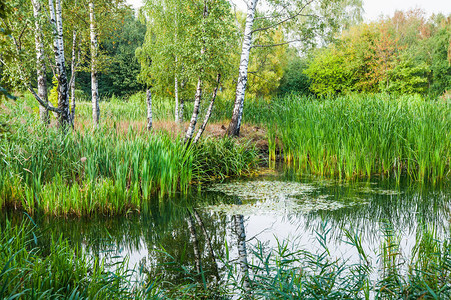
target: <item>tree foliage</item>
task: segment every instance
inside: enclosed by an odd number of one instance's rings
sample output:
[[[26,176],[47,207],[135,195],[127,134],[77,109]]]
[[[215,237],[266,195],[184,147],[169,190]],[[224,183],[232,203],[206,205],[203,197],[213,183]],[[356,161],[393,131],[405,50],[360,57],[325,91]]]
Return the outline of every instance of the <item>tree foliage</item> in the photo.
[[[352,92],[387,92],[395,94],[412,93],[439,95],[451,88],[451,75],[450,55],[451,29],[450,22],[451,16],[447,17],[440,15],[433,16],[427,21],[422,10],[413,10],[406,12],[396,12],[393,17],[384,19],[368,24],[359,24],[342,33],[339,40],[333,44],[316,51],[311,62],[305,72],[312,81],[311,89],[316,95],[337,94]]]
[[[181,92],[183,97],[188,98],[194,94],[192,88],[200,75],[206,87],[216,84],[216,74],[220,73],[224,77],[228,76],[232,67],[230,63],[230,49],[234,49],[234,44],[236,40],[236,31],[230,5],[226,0],[213,0],[205,1],[208,12],[205,17],[203,13],[204,1],[196,0],[180,1],[172,0],[146,2],[145,11],[147,30],[143,46],[137,49],[136,54],[141,64],[140,80],[153,88],[155,92],[161,96],[173,95],[174,79],[176,75],[184,88]]]
[[[296,49],[292,48],[287,52],[287,63],[283,71],[283,75],[280,82],[277,92],[279,95],[283,95],[292,93],[304,95],[311,95],[310,86],[311,84],[310,79],[304,72],[308,65],[308,57],[300,57],[297,53]]]
[[[144,25],[133,15],[133,11],[130,10],[120,22],[117,28],[113,34],[105,38],[102,44],[102,49],[107,57],[109,57],[110,63],[99,76],[99,93],[104,94],[114,94],[118,96],[134,93],[144,89],[143,85],[138,82],[137,78],[140,71],[140,65],[135,56],[135,49],[143,44],[146,29]]]

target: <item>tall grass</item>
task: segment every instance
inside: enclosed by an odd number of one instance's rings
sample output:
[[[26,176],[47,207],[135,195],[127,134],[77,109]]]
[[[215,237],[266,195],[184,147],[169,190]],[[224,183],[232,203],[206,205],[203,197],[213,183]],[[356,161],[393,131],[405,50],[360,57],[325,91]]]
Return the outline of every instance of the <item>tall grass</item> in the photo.
[[[250,172],[257,164],[257,153],[251,146],[239,145],[230,140],[217,141],[207,140],[188,148],[178,139],[165,134],[153,134],[146,131],[130,130],[126,133],[121,133],[114,129],[106,126],[100,130],[90,130],[71,132],[63,136],[55,128],[45,128],[32,116],[27,114],[25,107],[18,103],[13,109],[12,115],[17,115],[17,120],[13,120],[12,131],[0,140],[0,149],[2,157],[0,164],[0,206],[20,207],[31,214],[38,210],[46,214],[63,215],[71,214],[88,215],[96,213],[108,214],[122,214],[132,210],[139,210],[152,196],[170,194],[176,192],[186,192],[191,183]]]
[[[52,237],[50,241],[43,241],[38,228],[32,225],[32,221],[24,222],[15,226],[7,221],[5,225],[0,225],[1,234],[0,241],[0,298],[5,299],[132,299],[142,299],[145,295],[150,298],[159,292],[135,282],[133,278],[134,271],[128,269],[127,260],[112,264],[105,258],[101,259],[87,255],[80,249],[74,248],[63,237]]]
[[[249,271],[248,278],[250,289],[244,287],[237,261],[230,258],[228,254],[234,251],[228,247],[237,247],[233,244],[225,245],[225,257],[221,257],[221,280],[216,282],[208,276],[210,269],[206,267],[199,274],[191,265],[175,260],[162,264],[161,274],[171,278],[172,273],[184,275],[180,283],[160,281],[162,296],[167,299],[197,299],[201,298],[214,299],[386,299],[448,299],[451,294],[451,251],[450,238],[439,239],[435,233],[426,228],[419,229],[417,242],[411,261],[402,259],[398,243],[392,227],[389,223],[383,223],[381,247],[378,256],[378,263],[374,266],[363,249],[361,238],[358,233],[351,230],[346,233],[347,238],[344,242],[351,244],[359,254],[359,259],[352,262],[333,256],[328,248],[330,233],[329,227],[324,222],[322,233],[318,232],[317,238],[322,247],[315,253],[302,250],[303,245],[293,244],[286,240],[279,242],[275,248],[269,248],[266,244],[258,243],[250,248],[248,262]],[[175,258],[163,249],[169,260]]]
[[[275,249],[268,249],[264,244],[258,244],[250,249],[252,259],[249,264],[250,291],[243,289],[236,263],[227,254],[231,252],[226,243],[226,256],[221,259],[221,269],[219,282],[206,275],[209,271],[207,264],[199,275],[192,266],[176,261],[164,249],[160,251],[161,255],[168,255],[169,261],[160,266],[162,271],[154,276],[146,270],[128,270],[127,259],[116,263],[112,260],[86,254],[83,249],[75,248],[64,238],[51,236],[45,241],[38,228],[30,220],[14,226],[7,221],[0,225],[1,233],[0,239],[0,298],[5,299],[108,299],[281,299],[448,299],[451,292],[451,246],[449,237],[441,240],[427,227],[420,228],[411,261],[399,259],[399,246],[390,224],[385,224],[382,231],[383,239],[379,256],[380,264],[374,266],[367,260],[357,233],[349,231],[347,241],[356,247],[362,259],[352,263],[339,258],[332,257],[327,247],[328,235],[327,225],[323,224],[324,233],[317,234],[323,248],[316,253],[300,250],[298,246],[287,241],[280,242]],[[168,282],[169,278],[174,278],[173,273],[183,275],[181,282]],[[139,278],[134,275],[141,271],[148,276]]]
[[[439,181],[451,175],[451,104],[443,101],[429,101],[413,96],[395,98],[385,95],[351,95],[333,99],[312,99],[294,96],[276,99],[270,104],[266,105],[266,113],[250,111],[250,119],[264,121],[261,116],[268,115],[270,157],[274,159],[276,155],[276,139],[280,144],[285,162],[295,165],[299,171],[307,171],[321,175],[329,175],[347,179],[359,176],[370,177],[377,174],[400,179],[404,174],[416,181]]]

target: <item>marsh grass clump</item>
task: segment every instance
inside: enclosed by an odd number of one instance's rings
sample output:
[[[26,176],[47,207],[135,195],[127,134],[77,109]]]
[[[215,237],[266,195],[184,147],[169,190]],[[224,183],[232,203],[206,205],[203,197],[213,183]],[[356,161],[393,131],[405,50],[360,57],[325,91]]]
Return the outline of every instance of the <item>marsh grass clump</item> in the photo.
[[[12,133],[0,140],[0,149],[2,156],[0,163],[0,205],[23,209],[31,214],[40,211],[46,214],[60,215],[123,214],[133,210],[140,210],[141,204],[156,196],[162,196],[179,192],[185,193],[193,182],[199,182],[249,172],[257,166],[257,153],[250,145],[240,145],[231,140],[206,140],[197,145],[187,147],[181,140],[164,133],[151,133],[131,128],[125,133],[106,126],[101,129],[73,131],[63,135],[54,128],[45,128],[33,115],[28,113],[22,104],[17,104],[11,114],[18,117],[12,123]]]
[[[108,259],[89,256],[80,249],[72,247],[67,240],[60,237],[52,237],[48,240],[44,240],[40,233],[40,229],[34,225],[32,221],[25,219],[21,224],[13,225],[8,221],[0,226],[2,234],[0,238],[0,298],[5,299],[142,299],[147,292],[150,297],[158,292],[147,288],[132,280],[134,271],[128,269],[126,259],[112,264]]]
[[[208,179],[223,179],[230,176],[237,175],[246,175],[251,173],[258,168],[260,160],[258,156],[258,151],[255,146],[249,143],[245,144],[239,144],[234,140],[226,137],[221,139],[216,139],[208,138],[200,141],[200,144],[193,147],[193,155],[196,162],[193,170],[196,174],[198,180],[201,181]]]
[[[428,181],[435,182],[443,180],[451,175],[451,107],[447,101],[430,101],[414,96],[404,96],[397,98],[386,95],[350,95],[336,98],[314,99],[292,96],[275,99],[267,111],[268,117],[270,158],[276,159],[276,137],[280,143],[284,161],[294,166],[300,171],[305,171],[324,176],[336,176],[340,178],[370,177],[376,175],[387,177],[393,177],[398,180],[405,175],[416,181]]]

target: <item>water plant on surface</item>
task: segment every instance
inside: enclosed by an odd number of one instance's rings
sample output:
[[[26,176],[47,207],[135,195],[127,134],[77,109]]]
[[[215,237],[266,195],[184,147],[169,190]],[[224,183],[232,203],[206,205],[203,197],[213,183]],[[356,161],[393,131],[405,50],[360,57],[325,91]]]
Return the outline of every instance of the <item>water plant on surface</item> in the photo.
[[[356,205],[366,204],[364,200],[342,198],[338,201],[331,200],[332,196],[326,194],[316,195],[312,194],[318,189],[311,185],[298,182],[270,181],[248,180],[250,181],[235,181],[227,183],[219,183],[211,185],[208,190],[214,192],[219,192],[232,197],[238,197],[244,201],[244,203],[216,203],[207,207],[208,210],[222,212],[228,215],[242,214],[247,215],[261,214],[286,215],[300,213],[307,213],[320,210],[336,210],[345,207]]]

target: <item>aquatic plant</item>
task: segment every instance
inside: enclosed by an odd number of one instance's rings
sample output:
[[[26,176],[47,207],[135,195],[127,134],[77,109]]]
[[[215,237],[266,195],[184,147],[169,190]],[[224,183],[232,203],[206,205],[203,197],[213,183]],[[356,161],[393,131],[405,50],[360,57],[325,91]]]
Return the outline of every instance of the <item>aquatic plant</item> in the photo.
[[[2,234],[0,238],[0,299],[56,299],[61,298],[70,299],[141,299],[146,296],[150,298],[158,295],[158,291],[154,289],[152,285],[146,286],[138,282],[134,282],[133,275],[135,271],[128,269],[127,259],[112,264],[106,257],[102,258],[89,256],[80,249],[71,247],[68,240],[58,237],[53,237],[49,240],[43,240],[37,227],[33,225],[33,221],[27,220],[15,226],[8,221],[0,227]]]
[[[15,110],[18,120],[13,121],[15,131],[6,138],[0,139],[0,149],[2,156],[0,163],[0,192],[1,206],[19,207],[31,214],[38,210],[46,214],[60,215],[121,214],[134,210],[140,210],[141,205],[156,195],[162,196],[176,192],[186,192],[191,183],[247,173],[258,166],[257,152],[249,145],[240,145],[229,139],[215,141],[207,139],[187,148],[180,139],[161,133],[152,133],[131,129],[125,133],[106,126],[99,130],[74,131],[63,136],[53,128],[45,128],[33,116],[27,115],[26,109],[19,103]],[[22,123],[20,119],[27,119],[28,123]]]
[[[449,237],[441,241],[430,231],[417,240],[419,247],[414,251],[417,255],[409,262],[401,259],[396,238],[389,223],[384,223],[382,234],[383,240],[379,257],[380,265],[373,266],[363,249],[361,239],[358,234],[351,229],[346,232],[347,242],[356,248],[360,258],[355,262],[350,262],[342,258],[333,257],[327,245],[330,228],[324,222],[321,231],[317,232],[317,239],[322,248],[315,253],[304,250],[298,245],[289,241],[279,241],[275,249],[260,243],[250,248],[247,283],[251,288],[246,288],[237,268],[237,260],[229,257],[230,245],[226,244],[225,256],[221,258],[221,281],[217,283],[207,281],[195,271],[181,262],[174,261],[161,266],[168,272],[182,272],[189,284],[177,285],[164,285],[163,297],[171,299],[186,299],[207,294],[220,298],[249,299],[419,299],[448,299],[451,292],[451,263]],[[432,233],[435,241],[427,247],[433,246],[438,251],[429,251],[424,247],[425,239],[430,239]],[[203,269],[205,274],[211,270]],[[426,265],[422,264],[427,261],[431,261]]]
[[[404,175],[415,181],[428,181],[435,182],[443,180],[451,175],[451,106],[447,102],[426,100],[413,96],[392,97],[388,95],[364,95],[360,94],[335,98],[315,99],[294,96],[274,99],[266,113],[267,117],[270,158],[276,159],[276,137],[278,140],[284,161],[296,167],[299,172],[309,172],[320,175],[336,176],[340,178],[370,177],[376,175],[394,178],[398,181]],[[264,122],[259,113],[255,121]]]

